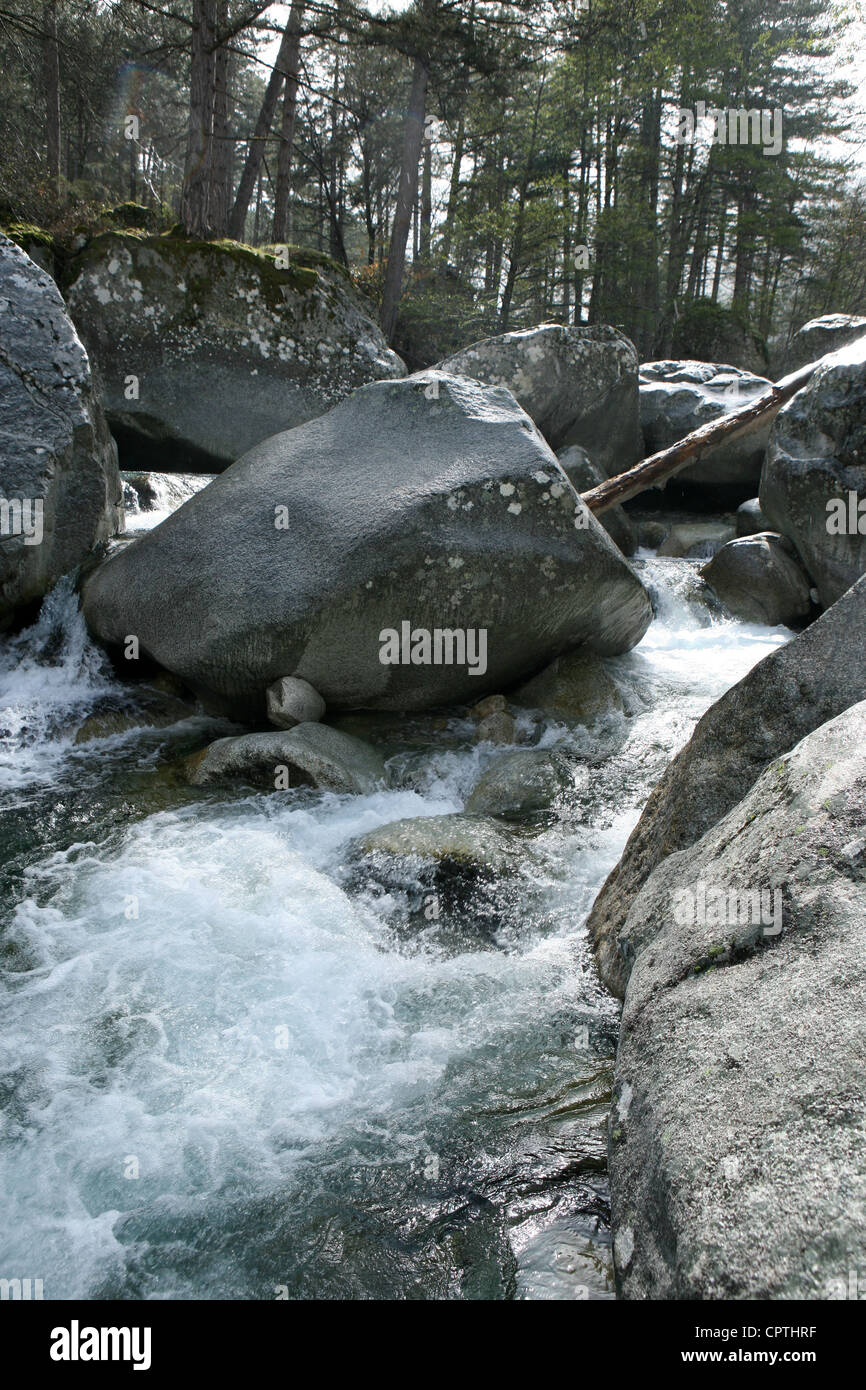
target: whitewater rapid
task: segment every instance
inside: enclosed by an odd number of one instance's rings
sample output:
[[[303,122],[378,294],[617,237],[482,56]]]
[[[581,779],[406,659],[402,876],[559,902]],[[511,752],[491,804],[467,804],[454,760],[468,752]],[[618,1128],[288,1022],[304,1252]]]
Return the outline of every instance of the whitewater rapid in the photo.
[[[43,1278],[46,1298],[611,1298],[604,1127],[619,1009],[598,984],[582,926],[595,893],[617,858],[651,786],[708,705],[790,632],[730,622],[709,606],[691,563],[640,556],[637,563],[654,594],[658,614],[640,648],[607,664],[623,691],[626,710],[589,732],[521,716],[521,733],[544,746],[568,745],[588,762],[590,779],[563,813],[531,829],[527,858],[503,887],[507,910],[495,942],[465,923],[458,937],[406,933],[401,898],[360,892],[348,872],[347,848],[357,835],[396,819],[458,812],[481,769],[501,751],[474,745],[467,721],[416,718],[387,735],[393,787],[356,798],[302,790],[268,795],[179,789],[162,778],[164,764],[219,730],[202,719],[75,744],[75,731],[91,710],[135,701],[87,637],[70,584],[59,585],[34,628],[6,642],[0,657],[0,798],[5,856],[0,933],[0,1276]]]

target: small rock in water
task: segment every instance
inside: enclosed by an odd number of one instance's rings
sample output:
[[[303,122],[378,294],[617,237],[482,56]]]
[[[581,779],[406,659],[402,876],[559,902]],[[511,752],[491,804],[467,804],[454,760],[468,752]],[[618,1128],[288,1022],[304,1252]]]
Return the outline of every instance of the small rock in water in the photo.
[[[618,687],[607,671],[601,658],[585,650],[579,649],[558,658],[535,677],[518,688],[515,697],[522,705],[543,710],[548,713],[583,724],[589,724],[600,717],[623,709],[622,698]]]
[[[482,718],[477,727],[476,738],[477,742],[488,742],[496,744],[509,744],[514,743],[516,735],[516,727],[514,717],[504,710],[497,710]]]
[[[298,677],[288,676],[276,681],[268,687],[266,694],[268,720],[278,728],[288,729],[307,722],[320,722],[326,711],[325,701],[310,683]]]
[[[507,702],[503,694],[491,694],[476,703],[469,711],[469,717],[480,721],[492,714],[507,710]]]
[[[386,779],[384,762],[373,748],[359,739],[320,723],[305,723],[286,731],[249,734],[217,740],[202,752],[191,756],[187,762],[189,780],[194,786],[233,780],[269,790],[282,790],[300,785],[355,794],[368,793]]]
[[[511,815],[529,814],[548,809],[568,788],[573,787],[576,769],[563,755],[552,750],[527,749],[501,755],[482,775],[466,801],[466,812],[496,815]],[[581,769],[583,776],[587,776],[586,769]]]

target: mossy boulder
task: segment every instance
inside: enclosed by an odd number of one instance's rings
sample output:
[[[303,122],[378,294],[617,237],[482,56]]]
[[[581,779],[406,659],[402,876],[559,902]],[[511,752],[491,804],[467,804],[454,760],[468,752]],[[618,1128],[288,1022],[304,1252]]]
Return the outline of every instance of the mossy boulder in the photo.
[[[70,262],[64,275],[69,311],[101,376],[109,420],[127,468],[218,472],[262,439],[321,415],[357,387],[377,379],[403,377],[405,368],[354,294],[349,281],[322,257],[279,256],[227,241],[207,242],[170,234],[150,235],[134,229],[96,234]]]

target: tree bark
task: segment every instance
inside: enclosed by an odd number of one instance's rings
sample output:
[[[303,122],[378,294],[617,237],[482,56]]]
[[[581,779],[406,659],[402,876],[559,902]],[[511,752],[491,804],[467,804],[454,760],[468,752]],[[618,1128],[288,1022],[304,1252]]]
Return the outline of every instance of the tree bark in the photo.
[[[300,38],[303,4],[298,0],[294,0],[287,25],[287,33],[292,39],[285,56],[285,81],[277,169],[273,226],[273,242],[285,242],[287,234],[289,203],[291,184],[291,165],[297,107],[297,96],[300,55]]]
[[[583,502],[596,515],[637,496],[652,486],[661,486],[683,468],[698,461],[706,453],[719,444],[745,435],[774,417],[780,408],[809,381],[819,364],[816,360],[784,378],[745,406],[693,431],[675,444],[649,457],[630,469],[605,481],[582,495]]]
[[[190,78],[190,105],[184,179],[181,198],[181,220],[188,235],[196,237],[206,237],[210,234],[209,211],[210,184],[212,173],[212,152],[215,64],[214,60],[216,0],[193,0],[192,48]]]
[[[408,108],[404,129],[403,148],[400,176],[380,314],[380,324],[388,342],[393,341],[402,286],[408,236],[417,193],[419,163],[423,138],[429,71],[420,57],[415,59]]]
[[[57,39],[57,0],[46,0],[43,9],[43,74],[45,93],[46,137],[47,161],[49,178],[56,188],[59,183],[60,167],[61,123],[59,81],[59,55]]]
[[[209,205],[209,221],[213,234],[222,238],[227,234],[228,226],[233,147],[231,137],[230,55],[228,45],[225,41],[217,45],[214,57],[214,102],[212,144],[212,174]],[[228,0],[220,0],[218,22],[220,31],[224,33],[228,26]]]

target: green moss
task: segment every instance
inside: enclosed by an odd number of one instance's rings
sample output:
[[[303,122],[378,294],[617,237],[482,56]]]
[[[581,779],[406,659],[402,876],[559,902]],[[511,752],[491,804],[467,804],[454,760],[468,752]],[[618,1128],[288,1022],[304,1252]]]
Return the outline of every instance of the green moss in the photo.
[[[10,223],[0,228],[7,237],[21,247],[34,242],[54,251],[54,239],[51,233],[36,225],[18,221]]]

